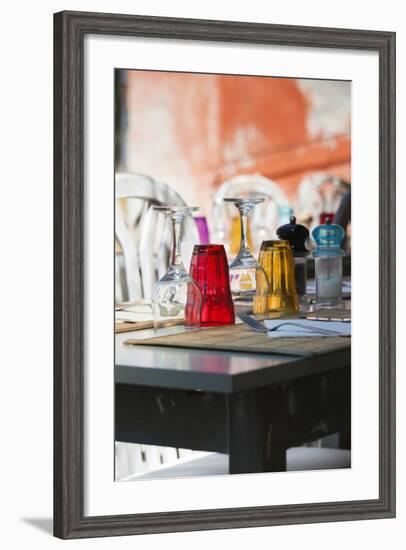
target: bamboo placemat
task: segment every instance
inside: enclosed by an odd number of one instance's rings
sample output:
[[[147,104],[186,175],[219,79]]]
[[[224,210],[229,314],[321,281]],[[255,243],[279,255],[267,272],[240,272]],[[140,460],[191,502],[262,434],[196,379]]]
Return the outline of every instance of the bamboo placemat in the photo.
[[[153,329],[154,325],[152,320],[146,320],[144,321],[123,321],[115,323],[115,333],[121,333],[133,331],[137,331],[147,329]],[[171,321],[166,324],[164,322],[163,327],[168,326],[168,327],[173,326],[182,325],[184,324],[183,320],[181,321]]]
[[[126,321],[124,322],[115,322],[115,333],[121,333],[140,330],[153,328],[153,321]]]
[[[141,300],[123,302],[115,304],[116,319],[115,326],[115,333],[121,333],[149,329],[153,328],[152,313],[152,308],[150,300],[141,299]],[[142,318],[131,318],[131,316],[140,317]]]
[[[147,345],[227,351],[262,353],[268,353],[284,355],[293,355],[309,357],[344,349],[349,349],[351,345],[351,339],[347,337],[328,337],[268,338],[266,334],[253,331],[243,324],[239,324],[196,330],[175,334],[142,339],[128,339],[124,343],[128,345]]]

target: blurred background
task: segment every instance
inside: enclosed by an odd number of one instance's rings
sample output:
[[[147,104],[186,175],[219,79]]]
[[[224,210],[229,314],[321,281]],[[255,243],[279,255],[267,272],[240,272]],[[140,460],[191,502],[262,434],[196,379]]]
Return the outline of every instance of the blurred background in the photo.
[[[329,217],[346,228],[344,274],[350,275],[351,103],[351,82],[338,81],[127,70],[115,70],[115,113],[116,273],[116,308],[123,317],[125,308],[140,320],[149,319],[154,285],[167,270],[172,244],[170,221],[154,209],[155,205],[199,206],[199,211],[193,216],[188,216],[183,225],[181,248],[184,265],[187,270],[194,244],[222,243],[230,261],[237,255],[240,243],[240,220],[237,207],[222,200],[228,197],[264,196],[266,201],[255,207],[249,217],[248,242],[255,257],[263,240],[276,238],[276,229],[293,215],[310,230]],[[199,451],[125,443],[116,441],[116,480],[124,479],[176,463],[202,457]],[[313,263],[308,259],[308,274],[312,270]],[[317,441],[314,446],[331,445]]]
[[[176,190],[188,204],[199,204],[203,216],[210,218],[213,196],[223,182],[235,175],[259,173],[277,182],[293,206],[297,198],[298,186],[305,176],[318,171],[328,172],[350,182],[351,127],[351,83],[342,81],[310,80],[281,78],[124,70],[118,70],[116,74],[117,102],[116,166],[119,171],[147,174],[165,182]]]
[[[197,243],[223,243],[230,260],[238,253],[240,234],[238,212],[234,205],[222,202],[224,197],[265,195],[266,201],[254,209],[250,218],[249,245],[256,256],[263,240],[274,238],[278,226],[289,221],[291,214],[310,229],[324,221],[326,216],[334,217],[346,196],[344,211],[337,220],[347,230],[346,251],[350,252],[351,114],[351,82],[340,81],[128,70],[115,70],[115,121],[116,209],[116,301],[149,299],[155,282],[166,271],[171,242],[170,229],[152,207],[156,204],[199,206],[195,224],[186,222],[182,242],[182,251],[187,269],[193,245]]]

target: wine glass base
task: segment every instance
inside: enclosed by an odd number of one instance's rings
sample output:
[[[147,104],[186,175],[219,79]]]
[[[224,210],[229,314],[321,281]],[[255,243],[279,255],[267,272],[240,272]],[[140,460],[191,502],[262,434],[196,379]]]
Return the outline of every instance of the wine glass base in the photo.
[[[168,318],[166,319],[162,319],[158,321],[154,321],[154,330],[165,329],[175,327],[183,327],[183,329],[188,331],[191,330],[195,330],[200,328],[200,325],[187,325],[184,318]]]
[[[299,297],[299,312],[302,313],[306,313],[311,312],[314,308],[314,304],[312,300],[309,296],[301,296],[303,297]]]
[[[316,301],[314,305],[316,310],[317,309],[344,309],[345,307],[344,301],[342,299],[338,299],[334,298],[330,299],[326,298],[327,299],[316,299]]]
[[[198,326],[200,323],[201,293],[195,282],[188,276],[179,280],[169,281],[160,280],[155,286],[152,301],[153,310],[154,328],[160,328],[184,324],[186,327],[191,326]]]

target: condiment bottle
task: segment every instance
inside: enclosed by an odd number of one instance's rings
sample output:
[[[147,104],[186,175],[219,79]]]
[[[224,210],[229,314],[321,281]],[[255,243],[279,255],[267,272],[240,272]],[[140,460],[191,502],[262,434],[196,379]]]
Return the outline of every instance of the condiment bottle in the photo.
[[[341,305],[342,301],[342,259],[344,252],[340,246],[345,234],[344,230],[341,226],[331,223],[331,219],[327,218],[326,223],[318,226],[312,231],[312,235],[317,244],[317,246],[313,253],[315,260],[316,294],[317,298],[316,302],[316,306],[321,307],[333,308]]]
[[[306,258],[309,252],[306,248],[305,243],[309,235],[308,229],[304,226],[296,223],[296,219],[295,216],[290,216],[289,223],[281,226],[277,230],[277,234],[280,239],[288,241],[293,254],[296,285],[298,295],[301,309],[306,309],[308,306],[308,301],[306,293],[307,277],[307,271]]]

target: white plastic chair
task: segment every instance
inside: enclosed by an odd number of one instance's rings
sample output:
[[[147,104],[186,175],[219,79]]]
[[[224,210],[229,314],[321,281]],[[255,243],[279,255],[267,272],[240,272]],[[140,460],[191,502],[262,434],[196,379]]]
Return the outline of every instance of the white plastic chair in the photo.
[[[267,197],[265,201],[254,208],[250,217],[250,225],[253,253],[256,255],[263,240],[275,238],[275,232],[280,222],[280,211],[290,206],[286,195],[278,183],[260,174],[236,175],[225,182],[219,187],[213,199],[212,223],[213,229],[213,242],[223,243],[228,253],[229,249],[229,239],[231,228],[231,220],[238,214],[236,208],[231,204],[224,203],[223,198],[242,197],[253,197],[260,196]]]
[[[116,254],[116,302],[146,300],[150,299],[155,283],[167,270],[172,243],[171,225],[164,215],[153,210],[153,205],[185,205],[183,199],[170,187],[145,175],[122,173],[117,173],[115,180],[115,195],[116,201],[115,232],[122,253]],[[173,463],[189,452],[192,457],[194,452],[171,448],[122,443],[116,441],[116,473],[118,479],[132,472],[148,471],[164,464]],[[185,266],[189,265],[193,245],[199,242],[198,229],[192,217],[188,217],[184,222],[181,247]]]
[[[167,269],[172,240],[170,225],[164,215],[157,212],[153,209],[153,205],[177,205],[182,206],[186,204],[178,193],[165,184],[144,175],[118,173],[115,180],[116,212],[115,226],[116,236],[122,251],[122,255],[116,255],[116,301],[133,301],[143,299],[150,299],[155,283]],[[182,241],[182,251],[187,268],[193,245],[199,242],[197,226],[192,217],[188,217],[184,222]]]
[[[343,195],[351,188],[348,183],[334,175],[322,172],[318,172],[307,176],[301,181],[298,188],[296,212],[301,217],[311,217],[311,221],[310,228],[312,229],[319,224],[319,218],[322,213],[335,213],[340,205]]]
[[[161,479],[179,477],[193,477],[213,475],[220,475],[224,476],[229,474],[229,459],[228,455],[220,453],[199,453],[190,460],[185,461],[179,460],[176,464],[168,466],[166,465],[159,466],[151,471],[146,471],[136,474],[130,474],[121,480],[130,481],[152,479]],[[339,449],[303,447],[292,447],[287,450],[287,471],[301,471],[333,469],[345,469],[351,467],[351,451]]]

